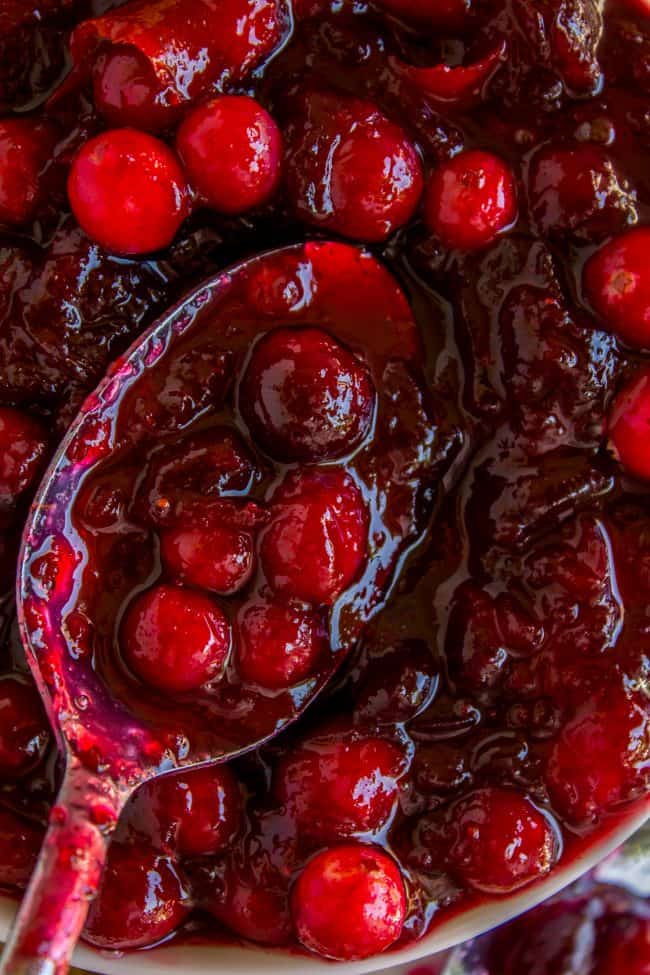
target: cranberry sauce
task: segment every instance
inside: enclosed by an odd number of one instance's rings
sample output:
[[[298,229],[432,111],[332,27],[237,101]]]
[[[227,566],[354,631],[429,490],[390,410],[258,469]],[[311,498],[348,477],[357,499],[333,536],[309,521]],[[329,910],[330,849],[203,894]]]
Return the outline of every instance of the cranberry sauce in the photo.
[[[433,924],[483,898],[504,896],[545,875],[649,796],[650,723],[647,618],[650,601],[650,283],[650,17],[645,0],[601,4],[593,0],[342,0],[222,0],[224,29],[200,58],[185,0],[43,3],[35,15],[12,2],[0,14],[0,572],[5,653],[0,720],[0,882],[10,889],[25,885],[57,782],[57,758],[16,636],[11,595],[18,538],[48,456],[109,364],[157,315],[202,278],[275,247],[290,248],[225,277],[117,402],[87,405],[112,421],[65,463],[93,466],[77,484],[68,522],[85,562],[70,573],[64,648],[100,694],[114,695],[163,751],[207,750],[248,715],[263,733],[297,709],[306,690],[340,668],[305,715],[268,745],[221,768],[179,773],[139,790],[118,826],[105,882],[88,920],[87,939],[103,947],[145,947],[182,930],[233,935],[268,945],[297,944],[330,958],[361,958],[420,936]],[[43,597],[63,563],[49,557],[30,567]],[[211,741],[194,739],[198,714],[215,717]],[[198,2],[197,31],[206,31],[214,3]]]

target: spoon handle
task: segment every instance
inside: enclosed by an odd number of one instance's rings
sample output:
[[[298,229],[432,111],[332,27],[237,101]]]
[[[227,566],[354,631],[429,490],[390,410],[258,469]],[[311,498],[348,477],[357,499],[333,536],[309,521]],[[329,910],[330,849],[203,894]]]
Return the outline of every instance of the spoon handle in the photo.
[[[22,902],[0,962],[0,975],[67,975],[72,954],[85,923],[91,901],[97,891],[105,863],[109,839],[125,800],[116,789],[78,766],[68,771],[56,804],[51,813],[50,823],[37,864]]]

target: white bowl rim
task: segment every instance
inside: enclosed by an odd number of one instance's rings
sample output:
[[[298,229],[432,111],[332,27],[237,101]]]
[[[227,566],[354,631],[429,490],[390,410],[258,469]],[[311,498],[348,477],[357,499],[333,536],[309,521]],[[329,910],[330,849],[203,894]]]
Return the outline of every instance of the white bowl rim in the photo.
[[[74,954],[74,964],[86,970],[104,975],[182,975],[291,975],[322,975],[326,972],[344,975],[363,975],[418,961],[471,939],[533,907],[571,883],[611,853],[650,818],[650,794],[635,803],[629,812],[617,817],[612,828],[605,831],[601,838],[553,870],[549,876],[531,886],[505,898],[495,898],[452,917],[419,940],[397,951],[392,951],[362,962],[334,963],[284,950],[268,950],[254,945],[197,945],[172,942],[148,951],[117,953],[100,952],[81,945]],[[5,938],[16,909],[16,903],[8,897],[0,897],[0,937]]]

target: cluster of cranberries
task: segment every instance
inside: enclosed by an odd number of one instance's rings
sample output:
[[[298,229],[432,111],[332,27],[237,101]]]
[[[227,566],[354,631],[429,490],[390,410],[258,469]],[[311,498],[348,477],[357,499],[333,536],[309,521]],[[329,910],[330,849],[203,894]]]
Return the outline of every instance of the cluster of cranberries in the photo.
[[[0,561],[2,591],[11,592],[20,526],[55,440],[112,358],[190,282],[278,244],[330,236],[373,248],[404,286],[420,325],[422,354],[414,347],[402,294],[385,312],[386,327],[353,342],[340,322],[364,322],[362,277],[382,265],[342,244],[329,245],[329,277],[295,254],[263,261],[223,331],[232,345],[222,357],[190,347],[163,381],[157,373],[125,424],[137,447],[110,480],[87,481],[74,505],[104,595],[132,579],[117,611],[69,617],[71,647],[104,622],[120,684],[172,711],[242,686],[254,689],[254,708],[272,708],[279,695],[296,695],[332,657],[331,622],[350,591],[367,602],[363,633],[326,695],[281,738],[230,765],[171,774],[140,789],[121,820],[85,936],[101,948],[141,948],[164,940],[190,919],[269,946],[298,942],[328,959],[361,959],[421,935],[449,909],[515,891],[545,875],[576,841],[647,793],[650,744],[646,623],[650,596],[650,183],[650,27],[646,0],[484,0],[175,0],[109,2],[42,3],[0,10]],[[0,682],[0,884],[20,888],[29,877],[58,774],[46,721],[18,645],[9,596],[0,607],[6,658]],[[647,947],[647,919],[619,912],[596,922],[597,975],[630,970]],[[555,971],[566,962],[552,904],[541,919],[560,946],[550,963],[544,935],[511,939],[499,972]],[[229,353],[254,322],[237,365]]]

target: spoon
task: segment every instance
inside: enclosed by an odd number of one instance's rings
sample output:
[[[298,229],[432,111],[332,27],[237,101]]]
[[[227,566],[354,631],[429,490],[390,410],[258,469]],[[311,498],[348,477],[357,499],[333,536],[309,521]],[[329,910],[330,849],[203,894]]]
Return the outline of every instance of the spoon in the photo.
[[[88,497],[118,498],[125,469],[137,487],[136,465],[159,443],[178,443],[197,415],[203,424],[215,416],[223,423],[225,391],[245,362],[255,336],[277,324],[321,325],[354,348],[363,349],[378,390],[375,425],[396,424],[401,449],[423,459],[421,483],[409,480],[413,492],[430,483],[432,466],[399,417],[385,416],[393,401],[381,391],[385,370],[399,362],[417,375],[422,360],[417,329],[407,302],[392,276],[370,255],[349,245],[319,242],[282,249],[245,261],[201,285],[148,329],[113,366],[72,423],[40,487],[24,534],[17,590],[20,629],[27,656],[65,762],[65,774],[40,856],[0,963],[2,975],[64,975],[101,878],[111,834],[128,799],[142,783],[168,771],[227,761],[274,737],[298,718],[327,684],[365,624],[386,599],[399,565],[425,527],[427,505],[409,504],[405,516],[384,523],[384,513],[403,509],[404,485],[390,483],[376,490],[382,450],[389,448],[378,434],[343,463],[358,483],[368,507],[374,548],[358,578],[326,611],[330,651],[314,673],[291,688],[271,692],[241,681],[232,667],[216,689],[172,700],[141,685],[120,662],[115,633],[127,595],[152,583],[152,531],[132,524],[122,507],[111,529],[109,504],[103,510],[106,521],[88,527]],[[263,509],[263,503],[239,496],[217,499],[237,520]],[[257,490],[262,500],[286,470],[262,458],[267,473]],[[236,410],[230,407],[229,421],[243,427]]]

